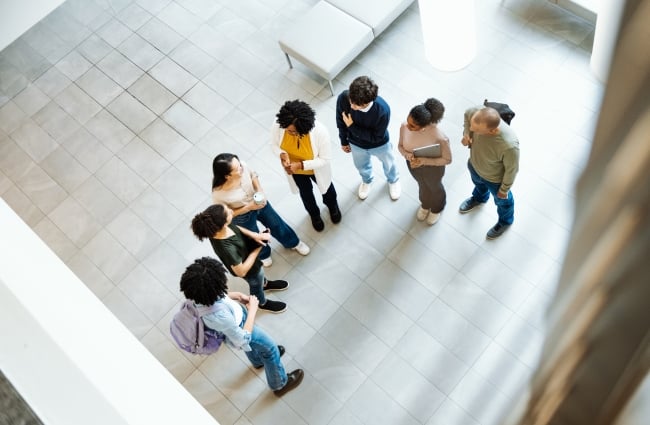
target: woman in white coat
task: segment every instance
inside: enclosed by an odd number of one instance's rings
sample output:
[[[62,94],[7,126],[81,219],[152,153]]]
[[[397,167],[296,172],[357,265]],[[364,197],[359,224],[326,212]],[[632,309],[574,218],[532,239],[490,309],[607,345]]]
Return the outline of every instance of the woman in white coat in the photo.
[[[323,231],[324,223],[320,215],[320,210],[313,193],[312,184],[315,183],[323,198],[323,203],[328,207],[332,223],[337,223],[341,221],[341,212],[338,205],[336,191],[332,182],[331,169],[331,148],[329,134],[325,126],[321,123],[315,120],[315,111],[306,103],[300,100],[286,101],[276,116],[276,121],[271,128],[271,142],[274,153],[279,156],[282,165],[287,175],[292,192],[299,192],[304,206],[311,218],[312,224],[316,231]]]

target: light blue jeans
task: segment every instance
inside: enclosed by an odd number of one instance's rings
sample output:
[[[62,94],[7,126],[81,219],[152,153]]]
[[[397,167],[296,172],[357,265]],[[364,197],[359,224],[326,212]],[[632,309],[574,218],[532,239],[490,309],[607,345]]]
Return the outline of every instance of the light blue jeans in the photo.
[[[484,179],[478,174],[469,161],[468,162],[468,168],[470,172],[471,178],[475,186],[472,192],[472,198],[477,201],[483,203],[487,202],[491,193],[497,207],[498,219],[499,223],[505,225],[511,225],[514,220],[514,199],[511,191],[509,191],[506,199],[502,199],[497,196],[501,183],[494,183]]]
[[[251,351],[245,351],[246,356],[254,367],[264,366],[267,382],[272,391],[280,389],[286,385],[288,378],[280,357],[280,353],[276,343],[266,332],[257,326],[254,326],[250,342]],[[241,326],[245,323],[247,316],[247,310],[243,309],[244,312]]]
[[[377,157],[382,163],[384,174],[388,182],[392,184],[399,180],[399,173],[396,167],[392,144],[389,142],[381,146],[375,148],[365,149],[356,146],[350,143],[350,146],[354,164],[358,171],[364,183],[371,183],[373,180],[373,174],[371,158],[373,156]]]

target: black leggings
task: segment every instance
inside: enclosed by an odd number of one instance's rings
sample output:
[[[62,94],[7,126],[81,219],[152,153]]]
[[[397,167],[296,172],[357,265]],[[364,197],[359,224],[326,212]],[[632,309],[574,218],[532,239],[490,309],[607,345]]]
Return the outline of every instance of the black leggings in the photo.
[[[293,174],[292,176],[299,190],[300,196],[304,206],[309,215],[312,216],[320,215],[320,209],[316,202],[313,191],[313,186],[312,182],[316,182],[314,175]],[[330,210],[334,210],[338,208],[337,197],[336,191],[332,182],[328,189],[322,196],[323,202]]]

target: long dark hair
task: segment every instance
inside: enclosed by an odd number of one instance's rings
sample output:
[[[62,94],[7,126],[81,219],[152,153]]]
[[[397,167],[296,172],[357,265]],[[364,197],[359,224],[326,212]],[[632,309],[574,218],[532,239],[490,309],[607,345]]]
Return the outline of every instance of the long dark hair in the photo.
[[[226,181],[228,176],[232,171],[231,167],[231,163],[233,159],[239,160],[238,156],[234,154],[228,153],[221,153],[215,157],[212,164],[213,174],[212,189],[222,186]]]

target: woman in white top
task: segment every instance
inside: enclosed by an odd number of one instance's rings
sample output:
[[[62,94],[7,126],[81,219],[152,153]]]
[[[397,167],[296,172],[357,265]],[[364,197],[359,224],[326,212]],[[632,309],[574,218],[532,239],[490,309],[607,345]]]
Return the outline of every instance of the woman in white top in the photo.
[[[451,151],[448,137],[438,127],[438,123],[442,118],[445,110],[443,104],[435,98],[429,98],[423,103],[412,108],[405,123],[401,124],[398,150],[406,160],[407,166],[411,174],[417,182],[419,187],[419,198],[421,205],[418,209],[416,216],[419,221],[426,220],[427,224],[432,225],[437,222],[446,203],[446,193],[442,181],[445,171],[445,166],[451,163],[452,159]],[[441,156],[436,158],[420,157],[414,157],[413,149],[439,143]]]
[[[300,240],[296,233],[277,213],[266,198],[256,173],[252,170],[235,155],[230,153],[221,153],[214,158],[213,165],[212,199],[214,204],[219,203],[226,205],[233,210],[233,223],[252,231],[258,232],[258,221],[268,228],[272,236],[286,248],[295,250],[302,255],[308,255],[311,249]],[[270,246],[266,245],[262,250],[259,257],[265,267],[269,267],[272,263]],[[261,199],[256,202],[252,196],[257,193],[261,195]]]

